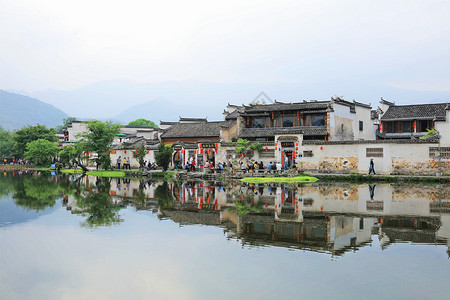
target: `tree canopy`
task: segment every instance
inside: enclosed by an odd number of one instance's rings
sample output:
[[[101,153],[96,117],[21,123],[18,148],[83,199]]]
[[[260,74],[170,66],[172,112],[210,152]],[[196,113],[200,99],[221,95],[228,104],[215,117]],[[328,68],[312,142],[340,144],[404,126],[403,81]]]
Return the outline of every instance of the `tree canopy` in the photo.
[[[101,165],[101,168],[106,169],[110,169],[111,167],[110,151],[112,150],[112,143],[114,139],[119,132],[120,124],[110,122],[90,121],[87,127],[88,131],[79,135],[83,138],[80,142],[84,151],[97,153],[96,162]]]
[[[142,166],[144,162],[144,158],[147,153],[146,145],[145,142],[143,144],[137,147],[136,148],[134,152],[133,150],[133,157],[137,159],[139,163],[139,166]]]
[[[155,157],[156,163],[164,169],[164,171],[167,171],[170,161],[171,163],[172,153],[172,147],[169,145],[165,145],[161,142],[158,147],[158,151],[155,155]]]
[[[44,139],[40,139],[30,142],[26,145],[27,150],[24,154],[26,159],[33,161],[37,165],[46,165],[50,163],[52,157],[56,156],[59,150],[58,143],[49,141]]]
[[[148,127],[159,128],[157,124],[156,124],[152,121],[145,119],[141,118],[136,120],[135,120],[128,123],[128,126],[133,126]]]
[[[14,151],[13,148],[14,144],[13,135],[10,131],[4,130],[0,125],[0,158],[6,157],[10,157],[14,155]]]
[[[46,140],[50,142],[57,142],[58,138],[56,137],[56,133],[54,129],[50,129],[45,126],[41,125],[34,126],[28,126],[16,131],[13,135],[14,145],[14,149],[16,153],[19,157],[23,157],[25,152],[27,149],[27,144],[33,141],[40,139]]]

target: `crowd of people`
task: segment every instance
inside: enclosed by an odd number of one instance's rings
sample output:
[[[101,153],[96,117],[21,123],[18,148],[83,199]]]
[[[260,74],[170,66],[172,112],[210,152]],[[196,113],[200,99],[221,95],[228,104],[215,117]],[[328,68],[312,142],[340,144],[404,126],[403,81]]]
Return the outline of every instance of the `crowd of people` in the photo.
[[[11,158],[4,157],[3,162],[4,165],[10,164],[14,165],[18,164],[22,165],[23,164],[28,164],[28,161],[24,159],[20,158],[21,159],[16,159],[15,157]]]

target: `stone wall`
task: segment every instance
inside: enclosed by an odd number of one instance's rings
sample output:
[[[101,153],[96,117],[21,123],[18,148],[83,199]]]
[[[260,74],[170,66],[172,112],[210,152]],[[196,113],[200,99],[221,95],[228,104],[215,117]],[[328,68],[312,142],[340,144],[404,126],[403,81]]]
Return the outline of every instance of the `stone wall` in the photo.
[[[430,158],[429,147],[438,147],[438,144],[430,142],[426,143],[422,141],[404,141],[398,142],[388,141],[384,142],[376,141],[358,142],[354,141],[344,142],[320,142],[304,141],[300,142],[296,156],[297,166],[301,169],[309,171],[325,173],[341,173],[348,174],[352,173],[367,174],[369,169],[370,157],[374,157],[375,170],[377,174],[432,175],[439,173],[450,174],[450,160],[442,157],[440,165],[438,158]],[[219,147],[219,155],[215,157],[221,161],[246,161],[251,159],[264,162],[266,167],[270,161],[280,163],[281,152],[279,147],[274,151],[275,155],[272,157],[266,157],[256,152],[252,155],[244,157],[238,155],[233,159],[227,159],[227,150],[232,151],[234,147]],[[273,151],[275,146],[268,146],[269,151]],[[306,156],[312,152],[312,157]]]

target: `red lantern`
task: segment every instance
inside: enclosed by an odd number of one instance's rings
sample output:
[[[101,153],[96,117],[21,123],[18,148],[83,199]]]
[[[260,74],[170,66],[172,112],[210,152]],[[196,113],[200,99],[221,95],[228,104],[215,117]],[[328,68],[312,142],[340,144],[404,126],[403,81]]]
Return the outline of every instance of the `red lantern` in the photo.
[[[253,155],[253,151],[251,151],[252,156]]]
[[[327,141],[327,136],[326,137],[325,135],[324,140]]]
[[[415,131],[416,128],[416,122],[414,120],[413,127]]]
[[[211,153],[210,149],[208,149],[208,155],[212,154]]]
[[[265,148],[266,152],[268,149],[267,145]]]
[[[297,110],[297,119],[299,119],[299,112]]]
[[[147,151],[147,154],[149,154],[149,151]]]
[[[249,124],[249,117],[247,117],[247,124]]]
[[[127,152],[127,150],[124,150],[125,155]]]
[[[321,145],[320,150],[323,150],[323,146],[322,147]]]
[[[272,112],[272,119],[274,119],[274,112]]]
[[[197,150],[194,150],[194,154],[197,154]]]

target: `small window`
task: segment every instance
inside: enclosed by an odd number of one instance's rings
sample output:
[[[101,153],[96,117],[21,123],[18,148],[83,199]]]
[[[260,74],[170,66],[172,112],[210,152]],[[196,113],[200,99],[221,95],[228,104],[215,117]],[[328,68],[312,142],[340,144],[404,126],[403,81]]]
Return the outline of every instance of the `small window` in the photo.
[[[293,127],[293,117],[283,117],[283,127]]]
[[[359,131],[363,131],[363,123],[364,125],[363,121],[359,121]]]
[[[313,152],[311,151],[303,151],[303,157],[313,157]]]
[[[366,157],[383,157],[383,148],[366,148]]]
[[[253,122],[253,128],[263,128],[265,127],[264,120],[263,118],[255,118]]]

